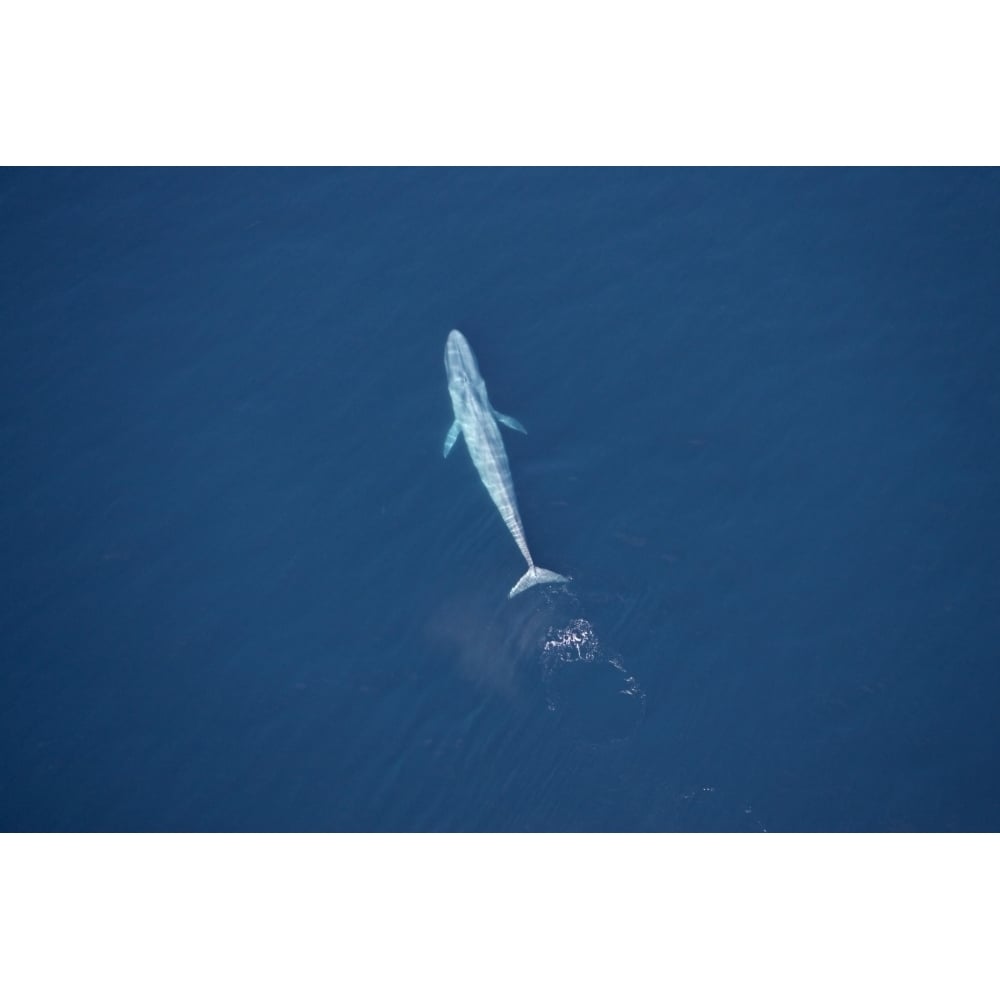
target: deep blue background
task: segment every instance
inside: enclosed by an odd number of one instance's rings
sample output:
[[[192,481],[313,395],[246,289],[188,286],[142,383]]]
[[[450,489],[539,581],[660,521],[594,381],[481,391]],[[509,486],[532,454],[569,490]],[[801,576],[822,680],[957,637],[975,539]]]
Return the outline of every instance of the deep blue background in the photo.
[[[1000,172],[863,170],[31,171],[0,172],[0,284],[3,572],[0,701],[0,828],[11,830],[975,830],[1000,828],[1000,447]],[[525,422],[528,438],[504,431],[529,541],[540,564],[574,576],[572,585],[505,597],[525,567],[460,444],[445,462],[440,449],[451,418],[441,355],[453,325],[470,339],[496,406]],[[542,646],[572,624],[593,634],[591,661],[567,662]]]

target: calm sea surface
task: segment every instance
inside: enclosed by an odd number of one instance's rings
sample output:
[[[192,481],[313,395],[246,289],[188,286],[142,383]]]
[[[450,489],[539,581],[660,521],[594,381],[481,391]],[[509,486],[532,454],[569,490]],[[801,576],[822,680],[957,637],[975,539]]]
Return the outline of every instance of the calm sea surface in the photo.
[[[0,648],[0,828],[7,830],[861,831],[1000,830],[1000,172],[907,170],[439,170],[399,171],[0,171],[0,426],[5,470]],[[445,336],[455,326],[470,340],[496,407],[525,423],[527,437],[503,430],[528,541],[538,562],[574,579],[506,598],[525,566],[460,442],[446,461],[440,449],[452,418],[443,365]]]

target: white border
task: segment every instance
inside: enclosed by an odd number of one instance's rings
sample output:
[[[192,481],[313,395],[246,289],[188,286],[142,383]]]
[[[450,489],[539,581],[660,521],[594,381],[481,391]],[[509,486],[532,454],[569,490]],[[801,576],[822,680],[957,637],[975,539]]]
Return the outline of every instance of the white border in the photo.
[[[594,996],[969,997],[997,995],[994,904],[999,888],[996,836],[873,835],[867,836],[719,835],[377,836],[7,836],[0,838],[1,934],[0,994],[11,997],[342,996]]]
[[[838,3],[734,2],[590,5],[520,0],[500,6],[453,2],[257,3],[80,3],[13,0],[5,6],[0,54],[0,86],[4,101],[0,164],[773,164],[996,164],[995,95],[1000,92],[994,16],[989,5],[959,1],[946,6],[847,0]]]

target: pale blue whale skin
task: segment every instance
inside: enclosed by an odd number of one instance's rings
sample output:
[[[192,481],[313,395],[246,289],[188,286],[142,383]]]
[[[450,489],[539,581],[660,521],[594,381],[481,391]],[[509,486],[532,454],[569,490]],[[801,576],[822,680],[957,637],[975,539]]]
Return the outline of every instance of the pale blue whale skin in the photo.
[[[527,545],[523,526],[518,509],[507,456],[497,421],[526,434],[525,429],[518,421],[495,410],[489,402],[486,387],[473,353],[464,336],[457,330],[452,330],[447,339],[445,351],[445,366],[454,413],[454,421],[445,439],[443,453],[446,458],[460,433],[464,437],[475,468],[526,561],[529,568],[509,592],[510,598],[537,584],[567,582],[569,578],[535,565]]]

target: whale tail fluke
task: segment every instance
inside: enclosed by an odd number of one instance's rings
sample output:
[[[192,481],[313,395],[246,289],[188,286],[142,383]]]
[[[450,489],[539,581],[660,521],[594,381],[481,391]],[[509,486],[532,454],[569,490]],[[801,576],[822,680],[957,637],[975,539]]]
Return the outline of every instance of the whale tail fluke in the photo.
[[[537,584],[568,582],[570,578],[546,569],[532,565],[518,581],[509,593],[509,599]]]

